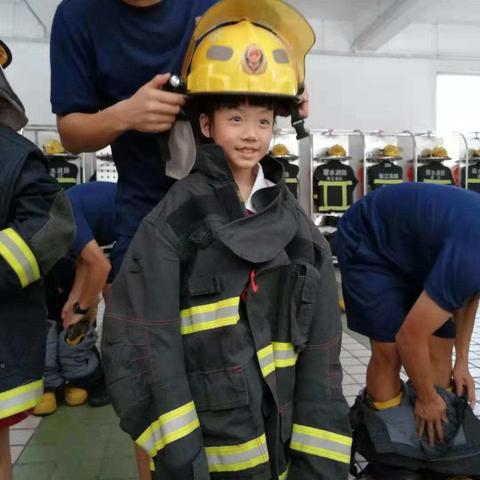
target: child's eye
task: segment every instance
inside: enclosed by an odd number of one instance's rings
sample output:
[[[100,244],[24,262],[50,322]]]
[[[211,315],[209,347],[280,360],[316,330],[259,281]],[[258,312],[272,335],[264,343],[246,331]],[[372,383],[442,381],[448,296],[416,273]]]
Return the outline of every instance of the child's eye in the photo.
[[[232,117],[231,117],[230,121],[234,122],[235,123],[240,123],[242,119],[241,118],[240,116],[234,116]]]
[[[271,124],[270,120],[266,119],[261,119],[260,121],[260,125],[265,126],[269,126]]]

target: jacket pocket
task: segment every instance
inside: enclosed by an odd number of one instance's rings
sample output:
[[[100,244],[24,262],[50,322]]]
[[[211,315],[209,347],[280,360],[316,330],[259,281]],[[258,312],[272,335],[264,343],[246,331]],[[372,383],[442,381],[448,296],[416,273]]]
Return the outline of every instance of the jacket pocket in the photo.
[[[197,372],[189,374],[188,377],[193,398],[198,412],[222,410],[245,406],[249,404],[247,385],[242,367],[238,366],[222,370],[215,370],[203,372]]]
[[[202,431],[206,444],[216,446],[242,444],[247,440],[257,437],[259,428],[254,419],[251,409],[248,389],[244,372],[241,366],[218,370],[190,373],[188,377],[192,395],[200,421]]]
[[[307,342],[312,321],[314,308],[320,282],[319,273],[311,264],[304,263],[294,265],[294,283],[290,306],[290,331],[291,339],[297,351],[303,350]]]

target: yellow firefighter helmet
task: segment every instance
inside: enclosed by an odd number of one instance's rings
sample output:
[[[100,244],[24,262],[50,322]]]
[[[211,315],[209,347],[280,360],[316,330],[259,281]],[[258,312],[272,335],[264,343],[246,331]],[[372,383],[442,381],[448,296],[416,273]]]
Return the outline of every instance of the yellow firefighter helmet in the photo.
[[[209,9],[200,20],[196,27],[182,67],[182,76],[187,82],[187,92],[191,94],[253,94],[292,97],[302,93],[305,73],[305,56],[313,45],[315,40],[314,32],[305,18],[295,9],[281,0],[223,0]]]
[[[329,148],[327,152],[327,156],[344,157],[347,155],[345,148],[341,145],[339,144],[335,144]]]
[[[50,155],[60,154],[65,153],[65,149],[59,141],[55,139],[48,139],[43,145],[43,149],[45,154]]]

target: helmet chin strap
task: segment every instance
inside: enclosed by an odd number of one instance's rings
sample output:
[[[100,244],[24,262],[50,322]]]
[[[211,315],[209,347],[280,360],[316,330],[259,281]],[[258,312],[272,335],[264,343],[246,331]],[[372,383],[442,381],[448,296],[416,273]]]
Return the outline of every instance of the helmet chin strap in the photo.
[[[296,132],[296,137],[298,141],[309,136],[309,132],[305,128],[304,119],[300,116],[299,109],[299,105],[296,98],[291,103],[291,108],[290,112],[291,116],[291,124],[293,128],[294,128]]]

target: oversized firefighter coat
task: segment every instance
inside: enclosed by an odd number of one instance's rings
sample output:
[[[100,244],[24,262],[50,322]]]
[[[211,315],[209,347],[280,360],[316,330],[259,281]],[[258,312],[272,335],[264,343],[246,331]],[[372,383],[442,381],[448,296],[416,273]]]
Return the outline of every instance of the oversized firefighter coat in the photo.
[[[111,290],[104,326],[103,351],[108,384],[123,429],[152,456],[158,480],[244,479],[261,480],[347,479],[351,443],[347,406],[342,393],[342,374],[339,358],[341,335],[335,277],[327,244],[284,186],[281,166],[268,156],[261,160],[265,176],[277,185],[256,192],[252,202],[258,214],[247,216],[221,148],[211,145],[199,152],[193,173],[173,186],[167,196],[143,221]]]
[[[41,278],[57,260],[66,254],[75,236],[74,217],[68,200],[56,181],[48,175],[45,158],[33,144],[9,128],[0,125],[0,420],[34,407],[42,397],[43,391],[42,379],[44,368],[46,327],[47,323],[45,293]]]

